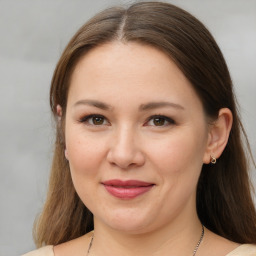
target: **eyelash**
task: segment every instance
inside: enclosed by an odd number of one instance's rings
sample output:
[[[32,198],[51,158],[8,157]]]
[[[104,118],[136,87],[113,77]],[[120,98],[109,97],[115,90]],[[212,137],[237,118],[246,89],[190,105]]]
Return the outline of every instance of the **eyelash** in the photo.
[[[87,123],[89,125],[96,126],[105,125],[103,124],[97,124],[99,125],[95,124],[90,124],[89,121],[90,119],[95,118],[100,118],[104,120],[102,121],[106,121],[107,120],[103,115],[95,114],[91,114],[89,115],[88,115],[84,117],[83,117],[78,121],[81,123]]]
[[[176,124],[174,120],[172,118],[162,115],[154,115],[152,116],[151,116],[148,118],[146,123],[150,123],[148,122],[158,119],[162,120],[161,119],[165,122],[165,124],[164,125],[160,125],[159,127],[166,127],[164,126],[174,125]],[[157,127],[158,127],[157,125],[151,125]],[[167,122],[167,125],[166,123]]]
[[[91,114],[86,116],[79,119],[80,124],[81,123],[86,123],[89,125],[96,126],[107,125],[103,123],[105,122],[107,122],[109,124],[108,120],[102,115],[96,114]],[[164,121],[164,124],[162,125],[150,125],[148,126],[163,127],[171,125],[175,125],[176,123],[173,119],[163,115],[153,115],[149,117],[145,123],[146,124],[147,124],[151,121],[153,121],[157,119],[161,120],[159,121]],[[102,124],[97,124],[89,123],[90,119],[94,119],[92,118],[99,118],[103,120],[103,122]],[[145,125],[144,125],[142,126],[147,126]]]

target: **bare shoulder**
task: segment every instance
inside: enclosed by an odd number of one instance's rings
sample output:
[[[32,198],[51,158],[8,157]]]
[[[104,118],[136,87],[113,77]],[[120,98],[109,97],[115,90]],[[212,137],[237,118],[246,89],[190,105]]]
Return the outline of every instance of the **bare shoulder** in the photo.
[[[86,234],[85,235],[70,241],[54,246],[53,251],[54,249],[54,256],[67,256],[74,255],[78,256],[81,255],[85,255],[85,253],[88,247],[91,240],[92,234],[92,232],[90,232]]]

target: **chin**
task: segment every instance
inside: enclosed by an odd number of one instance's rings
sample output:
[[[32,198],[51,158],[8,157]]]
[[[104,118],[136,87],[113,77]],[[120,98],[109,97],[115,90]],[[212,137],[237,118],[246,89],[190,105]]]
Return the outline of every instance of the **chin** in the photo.
[[[115,230],[119,232],[126,233],[124,234],[136,235],[145,233],[149,231],[149,227],[147,226],[141,225],[137,225],[131,224],[133,225],[127,225],[127,223],[122,223],[124,224],[119,224],[111,225],[110,227]]]
[[[103,223],[109,227],[114,230],[123,232],[129,234],[139,234],[150,231],[149,230],[151,225],[150,225],[153,221],[153,219],[149,218],[142,214],[139,215],[138,212],[135,216],[134,214],[128,215],[127,212],[130,210],[126,210],[126,214],[121,212],[119,212],[114,214],[110,214],[108,219],[107,213],[103,218],[95,218],[96,221]]]

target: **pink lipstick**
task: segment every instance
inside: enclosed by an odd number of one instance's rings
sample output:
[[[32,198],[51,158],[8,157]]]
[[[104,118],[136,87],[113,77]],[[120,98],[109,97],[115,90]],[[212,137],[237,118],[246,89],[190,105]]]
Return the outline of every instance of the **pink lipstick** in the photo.
[[[108,192],[112,195],[118,198],[125,199],[132,199],[136,197],[149,191],[155,184],[145,182],[136,180],[129,180],[125,181],[114,179],[116,180],[110,180],[102,182],[102,183]]]

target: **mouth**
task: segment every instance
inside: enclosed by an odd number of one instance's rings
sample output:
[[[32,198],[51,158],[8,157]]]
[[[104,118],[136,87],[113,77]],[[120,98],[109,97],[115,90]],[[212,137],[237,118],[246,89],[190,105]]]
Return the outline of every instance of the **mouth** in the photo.
[[[137,180],[129,180],[125,181],[119,180],[109,180],[102,182],[102,183],[107,191],[108,192],[113,196],[122,199],[132,199],[141,195],[151,190],[152,188],[155,184]]]

